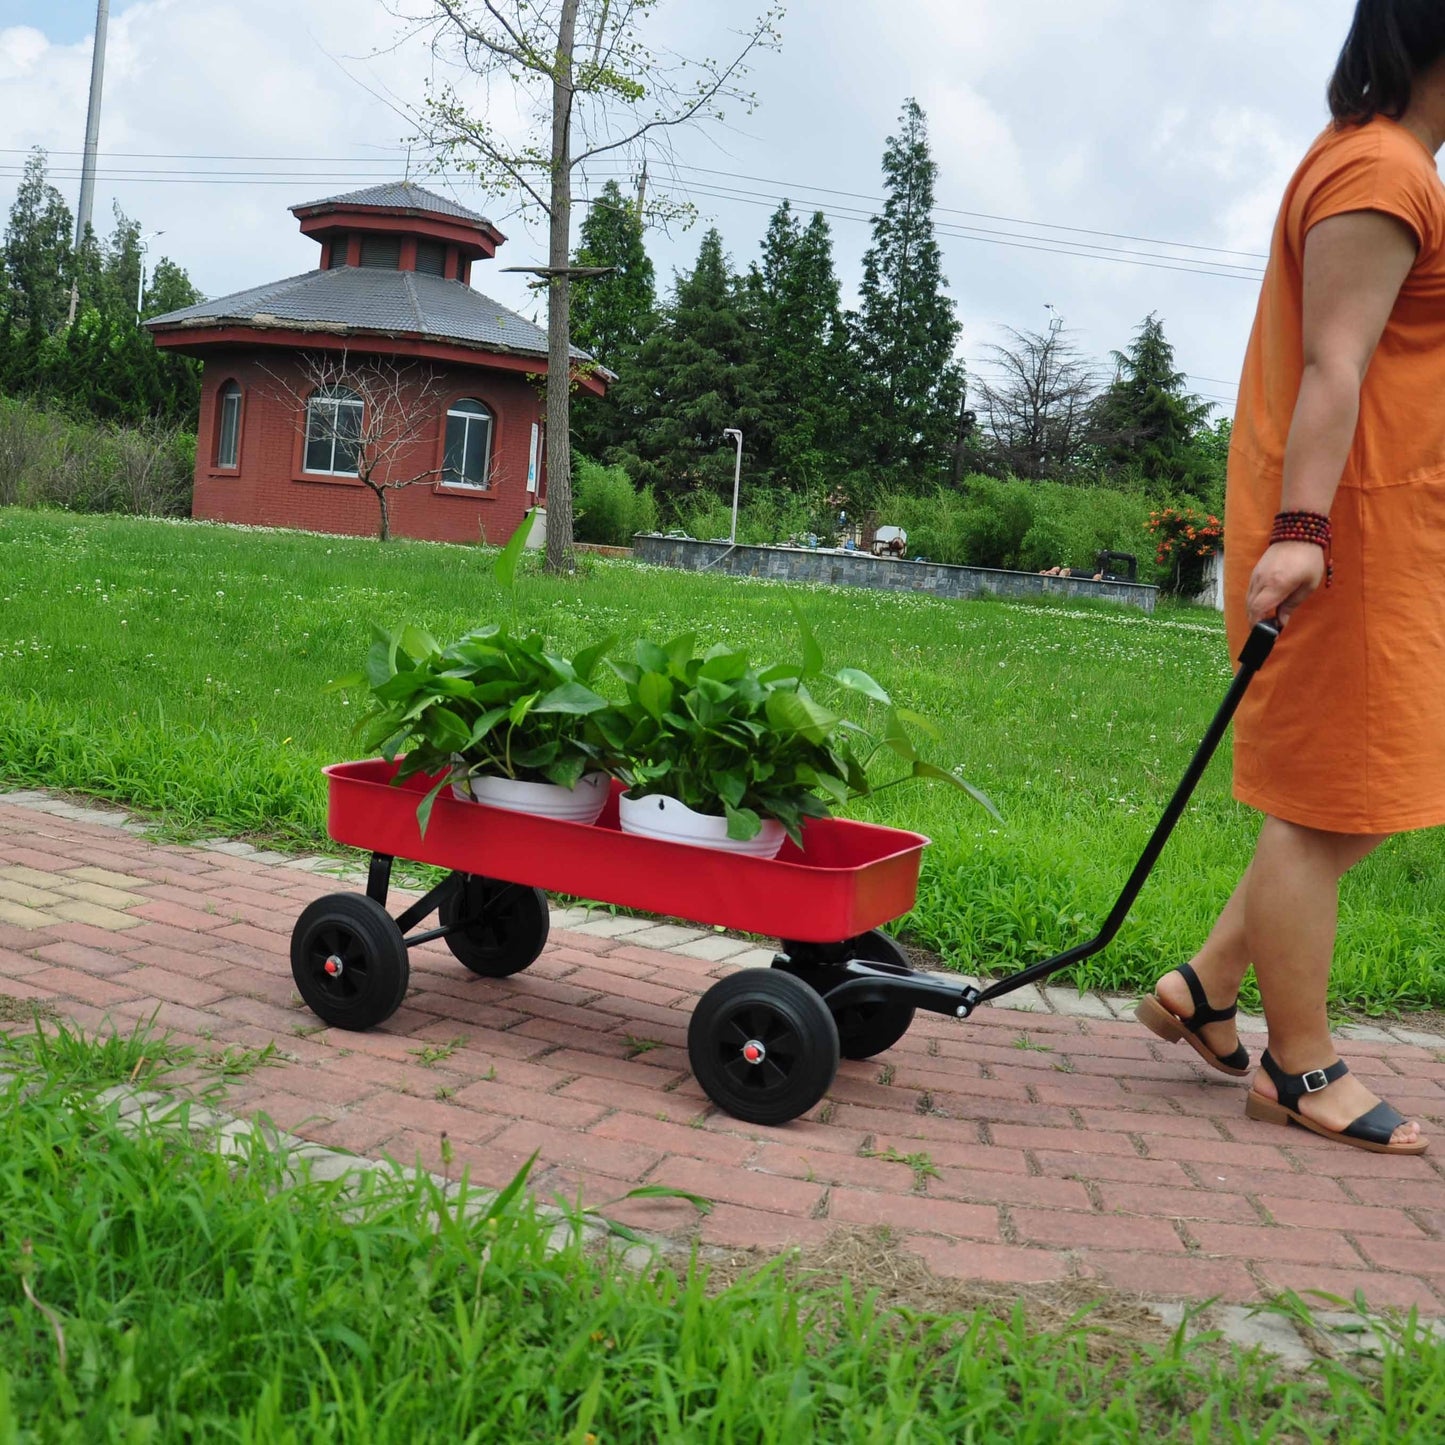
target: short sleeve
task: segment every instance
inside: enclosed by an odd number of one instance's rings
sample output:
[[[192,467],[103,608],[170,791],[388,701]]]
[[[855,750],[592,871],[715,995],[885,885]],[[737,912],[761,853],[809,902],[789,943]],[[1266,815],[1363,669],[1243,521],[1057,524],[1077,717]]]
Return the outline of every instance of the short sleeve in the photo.
[[[1433,253],[1442,241],[1442,195],[1440,178],[1416,140],[1407,134],[1395,135],[1385,129],[1385,123],[1378,121],[1343,133],[1336,144],[1323,147],[1305,180],[1300,235],[1302,241],[1315,224],[1332,216],[1359,211],[1375,211],[1394,216],[1414,233],[1421,254]]]

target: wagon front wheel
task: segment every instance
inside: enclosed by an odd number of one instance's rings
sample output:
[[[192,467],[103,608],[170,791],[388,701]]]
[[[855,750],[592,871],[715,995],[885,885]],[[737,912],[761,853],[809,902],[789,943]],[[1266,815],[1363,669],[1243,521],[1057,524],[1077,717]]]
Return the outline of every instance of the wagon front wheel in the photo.
[[[389,1018],[403,1002],[409,982],[409,957],[401,931],[382,905],[364,894],[332,894],[311,903],[302,913],[292,933],[291,959],[294,984],[307,1006],[328,1025],[358,1031],[369,1029]]]
[[[438,912],[442,927],[458,929],[443,938],[453,955],[471,971],[483,977],[504,978],[524,970],[540,956],[549,936],[549,913],[546,895],[541,890],[475,875],[462,874],[457,887],[444,898]]]
[[[755,1124],[779,1125],[806,1113],[824,1096],[835,1077],[839,1059],[838,1031],[832,1015],[816,990],[791,975],[767,969],[748,969],[727,976],[706,991],[693,1013],[688,1032],[689,1060],[698,1082],[712,1102],[736,1118]]]
[[[774,966],[801,979],[823,995],[845,979],[841,964],[850,958],[880,964],[902,974],[913,972],[906,952],[888,935],[876,929],[837,945],[823,945],[783,941],[782,952],[788,962],[778,962]],[[878,1001],[844,1001],[833,1013],[839,1030],[841,1057],[853,1060],[867,1060],[899,1043],[916,1017],[914,1005],[887,999]]]

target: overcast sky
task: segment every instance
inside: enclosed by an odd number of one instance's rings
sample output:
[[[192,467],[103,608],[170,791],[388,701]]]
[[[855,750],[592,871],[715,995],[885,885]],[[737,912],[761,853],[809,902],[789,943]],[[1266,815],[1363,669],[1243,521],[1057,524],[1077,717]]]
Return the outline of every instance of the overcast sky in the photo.
[[[927,113],[940,174],[937,197],[946,275],[964,327],[963,354],[979,363],[1003,326],[1043,328],[1054,305],[1089,353],[1104,358],[1150,310],[1159,312],[1194,389],[1230,410],[1273,216],[1287,176],[1325,119],[1323,89],[1354,5],[1344,0],[791,0],[779,51],[759,56],[751,78],[758,109],[673,142],[680,169],[650,181],[695,202],[741,268],[754,258],[769,213],[781,197],[830,213],[845,299],[854,298],[880,182],[879,158],[905,96],[916,96]],[[97,229],[108,229],[112,199],[154,232],[151,255],[168,254],[212,297],[311,268],[318,258],[286,207],[404,173],[407,104],[418,101],[429,62],[416,48],[379,56],[397,30],[380,0],[112,0],[96,204]],[[8,209],[25,151],[36,143],[49,150],[58,185],[74,207],[88,87],[94,0],[0,0],[0,205]],[[664,0],[657,23],[660,40],[686,53],[719,53],[750,0]],[[545,236],[500,199],[457,179],[430,179],[414,165],[412,176],[490,215],[510,238],[496,266],[544,260]],[[702,227],[648,241],[662,280],[694,259]],[[539,307],[518,276],[496,275],[484,262],[473,274],[477,288],[531,316]]]

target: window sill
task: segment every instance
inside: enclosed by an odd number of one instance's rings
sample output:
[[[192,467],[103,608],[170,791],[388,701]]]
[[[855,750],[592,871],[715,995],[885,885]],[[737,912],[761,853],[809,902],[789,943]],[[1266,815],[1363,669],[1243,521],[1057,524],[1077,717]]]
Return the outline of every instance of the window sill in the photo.
[[[468,498],[476,500],[496,500],[497,494],[495,487],[481,488],[440,482],[433,485],[433,491],[435,495]]]
[[[334,474],[299,471],[293,473],[292,478],[293,482],[315,483],[353,487],[362,487],[366,485],[355,475]]]
[[[224,468],[213,467],[206,470],[205,475],[208,479],[235,479],[241,475],[240,467]]]

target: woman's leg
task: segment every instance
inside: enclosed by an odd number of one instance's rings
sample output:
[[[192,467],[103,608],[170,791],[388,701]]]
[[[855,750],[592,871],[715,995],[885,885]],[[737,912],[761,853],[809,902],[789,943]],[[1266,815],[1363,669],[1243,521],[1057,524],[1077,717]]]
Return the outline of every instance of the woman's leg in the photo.
[[[1270,817],[1265,820],[1243,891],[1244,934],[1247,951],[1255,967],[1269,1028],[1270,1052],[1282,1069],[1291,1074],[1326,1067],[1339,1057],[1329,1031],[1326,1005],[1328,977],[1335,944],[1339,878],[1383,840],[1379,837],[1334,834],[1301,827]],[[1347,1075],[1321,1091],[1306,1096],[1298,1108],[1311,1119],[1331,1129],[1342,1129],[1375,1105],[1376,1097],[1353,1075]],[[1397,1129],[1391,1142],[1410,1143],[1419,1138],[1419,1124],[1410,1121]],[[1251,1085],[1258,1094],[1273,1099],[1277,1092],[1262,1070]]]

